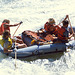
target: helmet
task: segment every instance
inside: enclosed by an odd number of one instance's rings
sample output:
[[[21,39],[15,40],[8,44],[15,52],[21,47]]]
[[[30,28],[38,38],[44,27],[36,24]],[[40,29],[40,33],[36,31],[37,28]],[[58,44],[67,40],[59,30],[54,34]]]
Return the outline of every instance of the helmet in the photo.
[[[50,18],[48,19],[50,24],[55,24],[55,20],[52,18]]]

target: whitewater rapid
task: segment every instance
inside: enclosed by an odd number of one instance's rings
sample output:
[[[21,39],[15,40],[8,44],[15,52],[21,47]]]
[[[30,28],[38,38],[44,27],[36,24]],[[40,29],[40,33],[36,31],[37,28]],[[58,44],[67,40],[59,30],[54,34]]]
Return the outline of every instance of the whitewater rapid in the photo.
[[[74,11],[75,7],[75,0],[0,0],[0,25],[4,19],[9,19],[11,24],[20,23],[18,22],[23,21],[23,24],[20,26],[15,35],[18,35],[25,30],[31,30],[36,31],[41,28],[43,28],[44,24],[50,17],[55,19],[56,23],[57,24],[63,20],[67,14],[68,14],[70,18],[71,24],[73,27],[75,24],[75,9]],[[16,60],[17,66],[16,70],[15,67],[15,59],[14,59],[10,57],[5,56],[5,55],[0,53],[0,74],[3,75],[72,75],[70,74],[75,75],[75,50],[71,50],[71,51],[66,53],[60,54],[53,54],[48,56],[48,54],[45,59],[43,55],[43,57],[42,60],[40,55],[37,59],[37,57],[33,57],[27,60],[27,59],[22,60],[18,59]],[[13,27],[12,29],[11,27],[11,35],[12,33],[12,36],[15,31],[17,27]]]

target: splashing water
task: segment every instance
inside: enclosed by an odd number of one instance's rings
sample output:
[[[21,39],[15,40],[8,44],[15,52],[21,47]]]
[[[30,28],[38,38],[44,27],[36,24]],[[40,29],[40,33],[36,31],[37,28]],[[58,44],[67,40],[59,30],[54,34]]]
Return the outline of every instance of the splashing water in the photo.
[[[75,5],[75,0],[59,0],[61,1],[57,0],[0,0],[0,22],[1,24],[4,19],[9,19],[11,22],[11,24],[17,23],[21,21],[23,21],[23,23],[18,30],[15,35],[17,35],[21,33],[22,31],[27,30],[31,30],[35,31],[39,29],[39,28],[43,28],[44,23],[49,19],[47,18],[53,17],[55,19],[56,23],[57,24],[62,21],[62,20],[65,16],[67,14],[69,15],[71,22],[72,26],[74,26],[75,24],[74,22],[75,18],[74,7]],[[57,54],[47,55],[45,59],[43,55],[43,59],[39,58],[41,57],[40,55],[37,59],[34,57],[30,58],[29,60],[31,61],[28,61],[25,59],[26,60],[21,60],[17,59],[16,62],[17,60],[17,67],[15,70],[15,59],[14,59],[10,57],[8,57],[0,53],[0,74],[3,75],[15,75],[13,74],[18,75],[72,75],[70,74],[75,75],[75,50],[69,50],[71,51],[63,54]],[[11,27],[11,35],[12,33],[12,36],[15,31],[17,27],[13,27],[12,29]],[[36,60],[30,60],[31,59],[35,59]]]

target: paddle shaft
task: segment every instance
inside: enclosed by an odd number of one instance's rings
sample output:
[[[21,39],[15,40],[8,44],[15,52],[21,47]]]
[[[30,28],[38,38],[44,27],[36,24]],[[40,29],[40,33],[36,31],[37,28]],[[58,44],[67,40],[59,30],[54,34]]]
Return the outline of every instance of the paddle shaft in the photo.
[[[15,69],[16,67],[16,61],[17,57],[16,46],[16,38],[15,41]],[[20,26],[23,22],[21,21],[19,25],[15,31],[13,35],[13,38],[15,34]]]
[[[73,33],[74,39],[75,41],[75,34],[70,21],[69,16],[68,18],[70,25],[72,33]]]
[[[68,18],[70,25],[72,32],[73,34],[74,32],[74,31],[71,24],[69,17]]]
[[[15,41],[15,69],[17,65],[16,61],[17,57],[16,46],[16,38]],[[14,36],[21,24],[21,22],[15,31],[13,35],[13,38]]]
[[[19,24],[19,25],[15,31],[13,35],[14,36],[21,24]]]
[[[66,15],[66,16],[63,20],[63,21],[62,21],[58,24],[59,26],[62,22],[67,19],[68,15]]]

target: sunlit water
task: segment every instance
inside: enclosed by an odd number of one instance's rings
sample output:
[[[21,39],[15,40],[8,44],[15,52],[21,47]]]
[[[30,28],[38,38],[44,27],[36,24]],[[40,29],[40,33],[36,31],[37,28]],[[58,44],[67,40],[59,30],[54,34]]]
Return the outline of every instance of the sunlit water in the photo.
[[[70,18],[72,26],[74,26],[75,24],[75,9],[74,11],[75,7],[75,0],[0,0],[0,25],[4,19],[9,19],[11,22],[11,24],[17,23],[21,21],[23,21],[23,24],[20,26],[15,35],[17,35],[21,33],[22,31],[27,30],[31,30],[35,31],[41,28],[43,28],[44,23],[49,19],[47,18],[53,17],[55,19],[56,23],[57,24],[62,21],[63,18],[65,18],[65,15],[68,14]],[[34,57],[28,58],[22,60],[18,59],[16,60],[14,59],[10,57],[5,56],[5,55],[0,53],[0,74],[3,75],[72,75],[70,74],[75,75],[75,50],[71,50],[70,52],[64,53],[57,53],[49,55],[43,56]],[[11,27],[11,35],[12,33],[12,36],[15,31],[17,27],[13,27],[12,29]],[[16,61],[17,67],[16,69],[15,67],[15,61]]]

